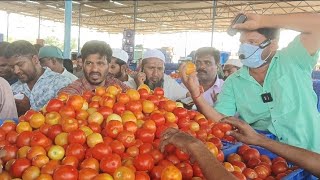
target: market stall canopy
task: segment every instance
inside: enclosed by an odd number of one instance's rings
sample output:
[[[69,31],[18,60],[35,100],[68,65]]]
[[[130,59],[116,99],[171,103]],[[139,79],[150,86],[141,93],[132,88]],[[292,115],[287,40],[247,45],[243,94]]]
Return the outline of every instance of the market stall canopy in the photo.
[[[212,25],[213,1],[157,1],[138,1],[136,21],[136,31],[140,33],[150,33],[157,32],[166,33],[184,31],[211,31]],[[126,28],[133,28],[134,24],[134,1],[73,1],[73,25],[77,25],[81,13],[81,26],[111,33],[117,33],[121,32]],[[217,4],[215,20],[215,31],[225,31],[231,20],[237,13],[242,11],[263,14],[284,14],[302,12],[320,12],[320,1],[288,1],[284,0],[262,1],[253,0],[249,1],[227,0],[218,0]],[[59,22],[64,22],[64,1],[0,1],[0,9],[12,13],[16,13],[24,15],[37,17],[41,16],[41,19],[51,20]]]

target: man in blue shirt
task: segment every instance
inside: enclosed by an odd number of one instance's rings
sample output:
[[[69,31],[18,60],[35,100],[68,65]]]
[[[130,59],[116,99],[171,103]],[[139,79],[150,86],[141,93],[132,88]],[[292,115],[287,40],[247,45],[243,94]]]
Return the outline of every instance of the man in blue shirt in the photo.
[[[55,97],[60,89],[66,86],[71,83],[70,79],[58,73],[52,71],[48,68],[41,67],[37,52],[33,45],[29,41],[20,40],[12,43],[8,46],[5,53],[5,57],[9,60],[9,65],[13,70],[14,74],[18,76],[18,81],[12,85],[12,89],[14,94],[16,98],[15,100],[17,106],[18,114],[21,115],[31,108],[38,111],[51,99]]]

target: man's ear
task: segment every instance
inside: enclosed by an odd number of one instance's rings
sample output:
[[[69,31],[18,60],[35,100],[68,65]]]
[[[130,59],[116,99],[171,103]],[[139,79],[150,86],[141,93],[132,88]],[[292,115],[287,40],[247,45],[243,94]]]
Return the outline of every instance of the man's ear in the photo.
[[[126,64],[124,64],[120,66],[121,71],[122,73],[126,73],[128,69],[128,65]]]
[[[31,60],[33,60],[31,61],[35,64],[40,64],[40,61],[38,55],[33,55]]]

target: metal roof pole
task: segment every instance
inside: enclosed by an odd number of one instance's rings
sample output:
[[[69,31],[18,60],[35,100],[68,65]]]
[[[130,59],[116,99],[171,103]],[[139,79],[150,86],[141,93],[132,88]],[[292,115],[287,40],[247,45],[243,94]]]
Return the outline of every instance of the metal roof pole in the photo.
[[[211,47],[213,47],[213,41],[214,27],[215,16],[216,14],[217,0],[213,0],[213,6],[212,10],[213,8],[212,13],[212,25],[211,40]]]
[[[40,8],[38,11],[38,21],[39,19],[38,26],[38,39],[40,39],[40,27],[41,21],[41,17]]]
[[[72,15],[72,2],[71,0],[69,1],[65,1],[65,14],[64,18],[65,24],[64,41],[64,50],[63,54],[65,59],[70,59],[70,51],[71,33]]]
[[[9,42],[9,17],[10,13],[8,11],[7,13],[7,42]]]
[[[81,24],[81,4],[79,4],[79,13],[78,17],[79,15],[78,20],[78,27],[79,25],[78,32],[78,55],[80,52],[80,38]]]
[[[134,30],[133,43],[134,41],[133,46],[133,56],[132,61],[134,61],[135,49],[135,43],[136,45],[135,41],[136,37],[135,39],[136,31],[136,24],[137,12],[138,4],[138,0],[135,0],[134,3]]]

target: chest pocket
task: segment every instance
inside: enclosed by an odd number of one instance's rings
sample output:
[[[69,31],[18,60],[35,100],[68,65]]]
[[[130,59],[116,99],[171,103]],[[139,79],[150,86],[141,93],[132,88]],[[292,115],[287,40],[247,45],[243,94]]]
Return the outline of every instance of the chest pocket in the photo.
[[[299,98],[299,96],[297,93],[297,89],[292,87],[294,82],[290,82],[290,77],[286,74],[274,81],[271,86],[271,93],[273,98],[273,102],[271,102],[273,107],[274,111],[273,115],[277,117],[285,116],[287,114],[291,112],[295,109],[297,105],[294,103],[293,98]]]

